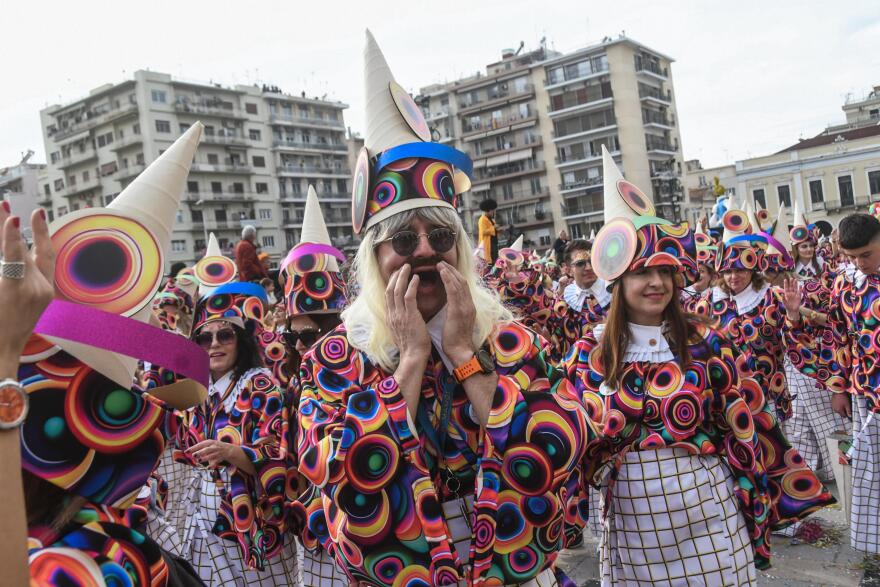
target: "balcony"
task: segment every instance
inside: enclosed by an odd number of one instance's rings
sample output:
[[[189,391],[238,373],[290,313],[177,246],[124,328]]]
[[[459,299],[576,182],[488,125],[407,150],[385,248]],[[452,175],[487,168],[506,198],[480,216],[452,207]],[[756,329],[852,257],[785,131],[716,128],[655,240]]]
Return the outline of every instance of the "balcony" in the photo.
[[[673,116],[668,116],[664,113],[647,110],[643,110],[643,124],[646,126],[651,126],[670,130],[674,128],[675,124],[675,120]]]
[[[485,136],[489,136],[512,130],[515,128],[524,128],[537,122],[537,114],[530,114],[526,117],[515,114],[506,117],[494,118],[484,123],[473,124],[463,123],[462,128],[462,140],[468,141]]]
[[[252,201],[259,198],[258,194],[247,192],[225,191],[221,192],[216,192],[196,193],[188,192],[185,200],[191,203],[196,203],[200,200],[207,203],[228,202],[241,202]]]
[[[472,102],[469,100],[465,100],[459,103],[459,115],[466,115],[471,113],[501,106],[505,104],[532,97],[535,92],[533,84],[527,83],[523,88],[503,89],[496,91],[490,91],[487,99],[482,101]]]
[[[491,156],[508,153],[527,148],[541,146],[542,140],[540,136],[535,136],[519,145],[515,142],[506,143],[502,148],[482,148],[479,154],[474,153],[470,153],[471,158],[475,161],[487,158]]]
[[[146,168],[146,164],[135,164],[128,167],[123,168],[119,168],[116,172],[111,175],[114,180],[121,181],[127,178],[136,176],[142,172]]]
[[[81,120],[62,128],[54,133],[49,135],[55,142],[59,142],[75,134],[138,112],[138,105],[129,103],[116,108],[100,112],[88,111],[85,115],[85,120]]]
[[[605,67],[577,77],[568,78],[560,80],[544,80],[545,90],[550,90],[559,88],[576,83],[592,80],[609,74],[609,69],[607,65]]]
[[[637,58],[635,64],[635,69],[637,73],[664,80],[668,80],[668,69],[660,66],[659,64],[646,59]]]
[[[566,192],[588,188],[593,188],[602,187],[604,179],[603,177],[593,177],[591,178],[576,179],[575,181],[568,183],[560,183],[559,188],[561,192]]]
[[[64,197],[72,197],[100,187],[101,183],[99,177],[95,177],[74,185],[68,186],[63,193]]]
[[[604,207],[601,202],[595,204],[588,202],[574,202],[570,200],[563,204],[563,216],[568,220],[577,218],[581,218],[589,216],[601,215],[604,211]]]
[[[277,168],[279,174],[286,175],[300,176],[327,175],[346,177],[350,177],[350,171],[342,166],[337,167],[333,166],[319,165],[307,165],[287,164],[281,163]]]
[[[110,145],[110,150],[115,152],[131,146],[142,144],[143,140],[141,135],[134,135],[116,140]]]
[[[249,139],[239,136],[224,135],[214,134],[210,135],[202,133],[201,143],[228,146],[248,147],[252,143]]]
[[[665,92],[659,89],[650,88],[652,89],[641,89],[639,93],[640,99],[641,101],[650,102],[656,102],[662,105],[667,106],[671,105],[672,101],[672,92],[667,90]]]
[[[673,175],[680,175],[675,166],[670,164],[658,164],[660,163],[650,166],[650,174],[652,178],[664,178]],[[715,202],[715,197],[712,195],[712,201]]]
[[[425,117],[427,121],[431,121],[438,120],[445,118],[451,115],[451,113],[448,107],[441,107],[440,109],[432,113],[425,113]]]
[[[242,120],[248,118],[241,110],[234,108],[225,108],[220,101],[212,102],[193,102],[183,99],[175,102],[174,107],[177,112],[186,113],[217,116]]]
[[[191,171],[203,173],[217,173],[240,174],[252,174],[253,170],[250,166],[239,162],[227,162],[222,164],[198,163],[192,164]]]
[[[649,154],[676,155],[678,151],[678,142],[676,141],[671,143],[663,139],[655,140],[651,140],[658,138],[653,135],[646,135],[646,146]]]
[[[566,134],[557,136],[555,130],[551,133],[554,143],[562,141],[572,140],[591,136],[617,130],[617,124],[615,120],[614,123],[607,125],[590,129],[573,132]]]
[[[859,209],[869,205],[875,200],[869,195],[864,196],[855,196],[840,200],[824,200],[823,204],[815,203],[813,205],[813,209],[821,209],[820,206],[824,205],[824,209],[827,211],[843,210],[851,208]]]
[[[344,129],[344,121],[339,119],[333,120],[288,114],[274,112],[270,114],[270,122],[273,123],[297,126],[311,126],[335,128]]]
[[[60,169],[65,169],[73,166],[79,164],[97,159],[97,153],[95,149],[90,146],[83,152],[72,153],[66,157],[62,157],[58,162],[56,166]]]
[[[474,184],[510,179],[525,175],[542,172],[546,169],[544,162],[537,162],[530,160],[519,162],[479,170],[478,177],[474,180]]]
[[[348,147],[344,144],[336,144],[316,142],[305,142],[289,140],[279,140],[277,139],[273,141],[273,150],[281,150],[302,151],[313,152],[317,151],[342,152],[347,152]]]

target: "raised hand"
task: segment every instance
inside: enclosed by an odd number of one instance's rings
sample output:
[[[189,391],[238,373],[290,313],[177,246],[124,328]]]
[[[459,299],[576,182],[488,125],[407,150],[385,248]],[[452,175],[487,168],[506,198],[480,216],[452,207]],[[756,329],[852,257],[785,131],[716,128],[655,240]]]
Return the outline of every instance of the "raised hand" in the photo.
[[[457,269],[445,262],[440,262],[437,266],[446,291],[447,301],[447,311],[443,334],[443,351],[456,366],[470,360],[476,350],[473,340],[474,325],[476,318],[476,309],[465,279]]]
[[[794,278],[785,278],[783,284],[783,299],[786,311],[789,317],[794,320],[799,319],[801,303],[801,294],[798,280]]]
[[[417,300],[417,293],[420,279],[417,274],[410,279],[412,269],[410,265],[406,264],[391,275],[385,292],[386,302],[386,318],[396,345],[400,353],[401,363],[405,360],[427,361],[430,351],[431,340],[427,330],[426,323],[418,309]]]

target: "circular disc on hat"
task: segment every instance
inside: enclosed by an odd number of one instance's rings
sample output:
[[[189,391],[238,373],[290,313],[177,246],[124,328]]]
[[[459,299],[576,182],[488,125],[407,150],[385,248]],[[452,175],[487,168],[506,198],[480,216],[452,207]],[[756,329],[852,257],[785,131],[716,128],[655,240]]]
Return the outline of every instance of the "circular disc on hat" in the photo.
[[[656,214],[654,207],[650,199],[636,186],[630,182],[624,179],[619,179],[616,185],[618,192],[621,197],[630,208],[639,215],[655,216]]]
[[[636,230],[631,221],[624,218],[616,218],[607,223],[600,231],[593,245],[591,261],[595,274],[608,282],[621,276],[629,267],[635,255],[638,244],[638,236]]]
[[[401,115],[411,129],[422,141],[431,142],[431,134],[430,129],[421,110],[407,91],[395,81],[391,81],[389,84],[390,93]]]
[[[209,287],[216,287],[230,282],[234,280],[237,272],[234,262],[229,258],[222,256],[209,256],[203,258],[195,265],[194,270],[195,276],[202,285]]]
[[[798,226],[790,229],[790,239],[794,242],[801,242],[809,239],[810,233],[807,227],[803,226]]]
[[[124,316],[131,316],[150,303],[163,278],[164,253],[152,232],[138,221],[115,211],[101,208],[76,212],[63,218],[58,228],[53,227],[52,242],[56,252],[55,284],[58,297]]]
[[[355,169],[352,185],[352,222],[354,233],[360,233],[365,223],[367,210],[368,196],[370,181],[370,160],[368,151],[365,147],[360,150]]]
[[[749,220],[747,214],[741,210],[732,210],[725,213],[722,220],[722,223],[725,228],[732,231],[745,231],[749,226]]]
[[[695,233],[694,238],[695,236],[695,242],[697,246],[712,246],[712,240],[708,235],[699,233]]]

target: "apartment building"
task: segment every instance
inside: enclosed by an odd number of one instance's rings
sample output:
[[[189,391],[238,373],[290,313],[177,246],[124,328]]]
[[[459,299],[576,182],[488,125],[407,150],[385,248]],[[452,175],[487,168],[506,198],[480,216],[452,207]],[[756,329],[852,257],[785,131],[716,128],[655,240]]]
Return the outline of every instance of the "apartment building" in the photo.
[[[701,182],[711,181],[711,175],[721,175],[723,184],[736,194],[766,209],[775,217],[781,205],[787,207],[789,220],[795,199],[800,201],[811,222],[827,223],[826,228],[836,226],[843,217],[854,212],[866,211],[869,204],[880,201],[880,86],[875,86],[872,91],[861,97],[849,96],[842,107],[847,122],[829,127],[812,137],[801,140],[774,154],[737,161],[733,164],[707,170],[700,169],[698,162],[689,162],[687,180],[689,200],[688,208],[695,210],[708,204],[708,200],[698,188]]]
[[[480,201],[490,197],[498,202],[497,222],[510,229],[501,239],[502,244],[523,232],[527,246],[548,249],[559,230],[566,229],[575,237],[587,236],[603,223],[602,145],[608,148],[629,180],[652,192],[660,215],[672,219],[681,217],[682,157],[670,68],[672,59],[623,36],[565,54],[541,47],[534,51],[504,50],[500,61],[487,65],[485,73],[447,83],[422,88],[417,97],[436,139],[468,153],[474,161],[475,173],[472,190],[464,196],[461,206],[466,229],[475,234]]]
[[[52,218],[85,207],[106,205],[185,130],[199,119],[206,126],[189,178],[186,193],[176,219],[169,261],[193,262],[203,255],[209,231],[216,234],[224,252],[230,255],[244,225],[252,224],[258,228],[258,245],[277,262],[298,241],[308,184],[316,186],[331,236],[339,247],[352,243],[349,212],[350,174],[343,112],[347,105],[336,101],[286,93],[276,86],[238,85],[234,87],[178,79],[163,73],[136,71],[132,80],[97,87],[86,97],[64,105],[53,105],[40,112],[48,163],[41,203]]]

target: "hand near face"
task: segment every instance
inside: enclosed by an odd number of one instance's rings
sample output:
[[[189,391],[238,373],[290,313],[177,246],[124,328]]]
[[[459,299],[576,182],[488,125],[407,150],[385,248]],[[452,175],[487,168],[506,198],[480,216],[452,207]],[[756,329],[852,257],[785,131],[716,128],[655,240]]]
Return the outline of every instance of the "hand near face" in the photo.
[[[405,264],[391,275],[385,291],[386,303],[386,317],[396,345],[399,350],[401,362],[407,359],[426,360],[430,354],[430,347],[431,343],[426,324],[418,308],[417,293],[420,279],[418,275],[410,277],[412,270],[410,264]]]
[[[793,278],[786,278],[783,283],[783,295],[786,311],[790,317],[794,318],[799,317],[799,312],[801,304],[801,295],[798,280]]]
[[[447,301],[447,311],[443,334],[443,350],[456,365],[469,361],[475,350],[473,342],[473,329],[476,318],[476,311],[470,291],[464,278],[458,270],[446,262],[440,262],[437,266],[446,291]]]

